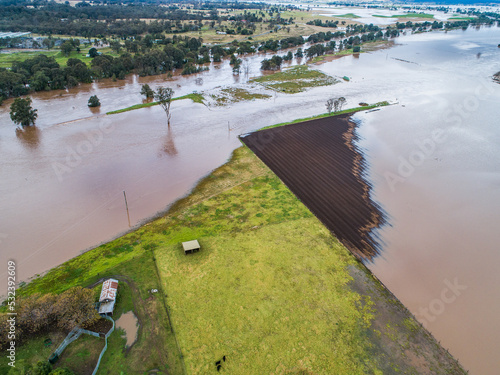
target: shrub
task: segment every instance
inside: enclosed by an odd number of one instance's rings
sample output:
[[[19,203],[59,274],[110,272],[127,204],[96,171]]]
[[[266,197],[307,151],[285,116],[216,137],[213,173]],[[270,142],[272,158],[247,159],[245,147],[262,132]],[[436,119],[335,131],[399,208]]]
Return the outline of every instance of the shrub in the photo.
[[[99,107],[101,104],[99,98],[95,95],[94,95],[90,97],[88,101],[88,106],[91,107]]]

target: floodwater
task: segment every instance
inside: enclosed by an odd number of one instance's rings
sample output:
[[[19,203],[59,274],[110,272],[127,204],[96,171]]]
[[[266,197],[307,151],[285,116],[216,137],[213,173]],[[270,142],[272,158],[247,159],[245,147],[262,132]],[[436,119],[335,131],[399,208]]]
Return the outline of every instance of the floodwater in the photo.
[[[125,333],[126,341],[126,347],[130,347],[137,339],[138,328],[138,319],[132,311],[122,314],[116,322],[116,329],[123,329]]]
[[[404,9],[392,10],[388,8],[374,8],[335,6],[324,7],[323,6],[312,8],[315,13],[322,16],[336,17],[348,14],[353,14],[358,17],[352,20],[360,23],[384,26],[396,23],[399,19],[391,17],[408,13],[408,9]],[[446,22],[449,18],[456,17],[460,17],[460,15],[452,11],[445,12],[430,8],[432,9],[412,9],[411,12],[424,13],[433,15],[432,19],[427,20],[431,22],[436,21]],[[492,12],[498,12],[499,8],[494,6],[473,7],[478,10]],[[399,22],[415,21],[415,19],[409,18],[404,18]],[[471,8],[467,6],[460,6],[459,8],[464,9]],[[347,20],[350,18],[345,18],[343,19]],[[422,23],[422,20],[417,21]]]
[[[245,86],[248,76],[234,77],[227,60],[196,76],[130,78],[125,81],[106,81],[67,91],[33,94],[34,105],[40,113],[36,128],[18,131],[9,119],[7,103],[0,107],[0,208],[0,264],[16,260],[18,279],[25,280],[129,229],[123,191],[126,191],[132,227],[161,210],[189,191],[199,179],[226,161],[240,143],[236,136],[268,125],[324,113],[326,98],[344,96],[348,107],[385,100],[399,103],[376,112],[358,114],[360,142],[370,166],[365,177],[374,184],[373,196],[387,213],[390,224],[376,232],[382,243],[382,255],[368,266],[472,374],[495,374],[500,364],[498,359],[500,322],[498,318],[500,275],[494,268],[500,261],[496,245],[500,237],[494,226],[500,219],[499,129],[497,125],[500,85],[493,83],[490,76],[498,71],[500,27],[463,30],[398,37],[394,48],[338,59],[315,67],[335,77],[349,76],[351,80],[293,95],[277,94],[268,99],[211,108],[186,100],[173,102],[171,128],[167,129],[165,116],[159,106],[108,116],[105,112],[141,103],[140,84],[147,82],[153,87],[164,85],[174,88],[176,97],[194,91],[208,91],[222,85]],[[251,76],[258,75],[263,54],[247,57]],[[88,97],[97,94],[103,106],[94,114],[86,105]],[[6,273],[0,272],[0,284],[6,286]]]

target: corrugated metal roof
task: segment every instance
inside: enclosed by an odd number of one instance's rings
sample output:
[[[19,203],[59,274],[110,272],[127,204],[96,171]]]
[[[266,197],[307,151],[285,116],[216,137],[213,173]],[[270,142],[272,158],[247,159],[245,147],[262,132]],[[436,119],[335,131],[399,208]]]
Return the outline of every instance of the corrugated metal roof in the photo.
[[[113,313],[114,307],[116,301],[112,301],[110,302],[105,302],[100,304],[99,309],[99,314],[108,314]]]
[[[116,299],[117,290],[118,286],[118,280],[113,279],[109,279],[105,281],[104,281],[101,292],[99,302],[108,302],[115,301]]]

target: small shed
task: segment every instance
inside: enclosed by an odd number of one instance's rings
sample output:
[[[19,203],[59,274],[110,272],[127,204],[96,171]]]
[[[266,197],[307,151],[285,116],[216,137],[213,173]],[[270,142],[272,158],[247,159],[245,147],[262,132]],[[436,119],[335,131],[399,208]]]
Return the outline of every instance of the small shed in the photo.
[[[191,241],[183,242],[182,244],[184,251],[185,254],[187,255],[187,254],[196,252],[200,250],[200,245],[198,241],[197,240],[193,240]]]
[[[116,301],[118,284],[118,280],[114,279],[109,279],[103,282],[102,289],[99,300],[100,304],[99,309],[99,314],[105,315],[109,315],[113,313],[114,307]]]

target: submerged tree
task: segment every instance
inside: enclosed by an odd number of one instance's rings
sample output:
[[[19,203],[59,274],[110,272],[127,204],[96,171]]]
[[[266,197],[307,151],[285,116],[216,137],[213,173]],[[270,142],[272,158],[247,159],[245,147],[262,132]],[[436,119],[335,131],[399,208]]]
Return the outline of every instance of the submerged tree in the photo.
[[[155,93],[154,92],[148,84],[145,84],[141,86],[141,92],[140,90],[141,95],[147,96],[145,97],[148,99],[153,98]]]
[[[167,116],[168,127],[169,125],[170,127],[170,117],[171,119],[170,107],[174,92],[171,88],[159,86],[154,94],[154,98],[161,106],[164,110]]]
[[[18,125],[27,126],[34,125],[37,117],[37,109],[33,109],[31,106],[32,101],[29,97],[25,99],[19,98],[15,99],[10,108],[10,115],[11,119],[14,123]]]
[[[99,107],[101,104],[99,98],[95,95],[94,95],[90,97],[88,101],[88,106],[91,107]]]

